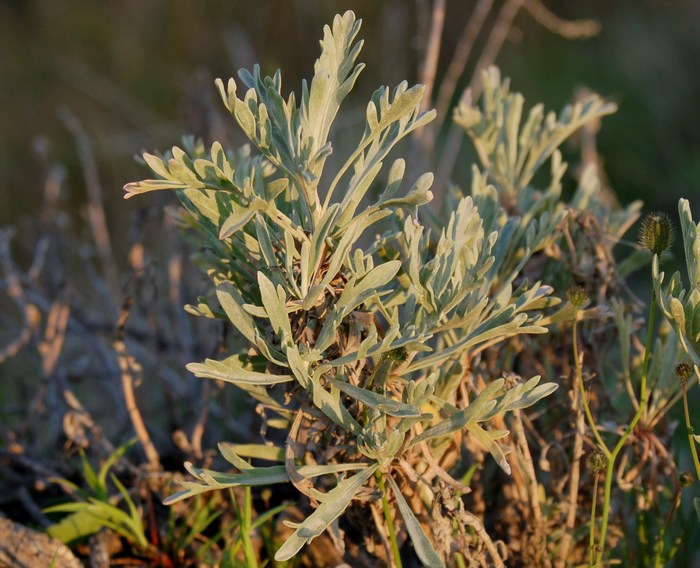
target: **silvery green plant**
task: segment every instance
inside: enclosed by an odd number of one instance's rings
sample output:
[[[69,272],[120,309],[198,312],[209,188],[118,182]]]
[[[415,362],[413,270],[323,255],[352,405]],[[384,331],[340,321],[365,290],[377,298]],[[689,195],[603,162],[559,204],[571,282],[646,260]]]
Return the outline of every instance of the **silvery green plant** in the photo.
[[[660,308],[667,320],[672,326],[684,352],[691,363],[681,364],[677,368],[686,366],[687,371],[678,373],[681,385],[687,433],[697,481],[700,481],[700,461],[697,447],[700,443],[700,436],[694,433],[687,395],[687,389],[699,380],[700,372],[700,224],[696,224],[692,218],[689,201],[681,199],[678,205],[681,230],[689,287],[684,287],[680,273],[676,272],[664,287],[665,274],[660,271],[659,255],[654,255],[652,266],[654,290]],[[700,497],[694,497],[694,506],[700,519]]]
[[[432,173],[423,174],[406,189],[404,159],[387,160],[390,152],[405,137],[434,118],[434,112],[420,113],[423,86],[379,87],[367,105],[364,129],[353,152],[333,170],[326,164],[333,151],[330,137],[333,121],[364,66],[356,61],[363,42],[356,40],[361,23],[349,11],[326,27],[310,84],[302,83],[300,96],[282,94],[281,74],[263,78],[259,67],[217,85],[225,105],[251,144],[229,152],[216,142],[209,148],[191,138],[166,156],[143,154],[157,178],[126,184],[127,197],[155,190],[175,190],[182,204],[181,225],[201,244],[196,259],[213,284],[212,294],[185,308],[192,314],[222,320],[239,332],[242,345],[226,358],[187,365],[196,376],[230,382],[247,393],[265,411],[265,428],[287,432],[285,443],[220,444],[221,454],[238,472],[218,472],[186,465],[195,480],[182,482],[183,490],[168,499],[169,504],[210,490],[291,483],[316,506],[301,523],[287,523],[295,530],[274,555],[278,561],[292,558],[308,543],[328,529],[338,547],[343,547],[339,519],[349,507],[382,507],[385,525],[377,530],[389,537],[394,564],[401,564],[395,525],[402,524],[424,566],[444,566],[460,544],[446,544],[420,519],[434,504],[447,500],[445,487],[463,493],[470,489],[447,471],[462,451],[462,435],[478,441],[506,474],[511,472],[505,441],[509,431],[494,426],[505,415],[529,407],[555,391],[556,383],[491,376],[477,366],[481,352],[520,335],[543,334],[547,326],[572,318],[570,307],[550,310],[560,301],[551,294],[562,272],[553,269],[549,284],[522,278],[523,269],[534,255],[558,243],[560,228],[571,211],[587,211],[606,219],[611,241],[619,239],[636,217],[639,204],[611,214],[600,195],[597,176],[584,173],[570,205],[561,201],[561,180],[567,168],[557,147],[578,128],[615,110],[595,95],[555,116],[536,106],[522,122],[523,101],[493,69],[485,73],[482,109],[464,100],[454,116],[474,141],[483,168],[474,167],[470,196],[456,190],[447,198],[449,214],[437,229],[420,221],[420,208],[431,201]],[[531,186],[536,171],[549,160],[552,182],[543,192]],[[503,565],[496,547],[487,542],[494,565]],[[579,319],[601,315],[596,308],[579,312]],[[270,461],[277,465],[250,465],[250,457]]]

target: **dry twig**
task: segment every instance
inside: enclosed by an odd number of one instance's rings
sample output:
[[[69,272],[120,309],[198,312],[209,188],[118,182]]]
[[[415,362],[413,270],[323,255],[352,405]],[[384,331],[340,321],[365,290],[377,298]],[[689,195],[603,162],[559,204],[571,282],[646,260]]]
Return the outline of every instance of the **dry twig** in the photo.
[[[137,436],[145,452],[150,468],[154,470],[161,470],[159,455],[151,439],[136,401],[134,389],[134,382],[140,378],[141,368],[137,361],[128,353],[124,340],[125,325],[129,315],[130,301],[126,301],[119,318],[117,328],[117,337],[112,344],[117,354],[121,376],[122,390],[128,414]]]

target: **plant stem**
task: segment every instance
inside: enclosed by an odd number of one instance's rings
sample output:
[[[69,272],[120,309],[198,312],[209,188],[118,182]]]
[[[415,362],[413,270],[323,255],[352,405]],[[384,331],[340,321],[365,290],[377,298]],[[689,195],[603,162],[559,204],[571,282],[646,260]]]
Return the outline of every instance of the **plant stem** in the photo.
[[[691,452],[698,480],[700,481],[700,459],[699,461],[694,435],[694,430],[690,418],[686,385],[686,380],[682,380],[682,391],[686,426]]]
[[[382,502],[384,515],[387,526],[393,557],[394,555],[394,565],[397,568],[402,568],[402,564],[392,516],[389,506],[386,489],[381,471],[377,470],[375,474],[377,484],[382,494]]]
[[[664,554],[666,534],[676,511],[680,505],[681,495],[681,487],[677,486],[674,494],[673,501],[666,516],[665,517],[663,525],[654,547],[655,554],[654,561],[654,568],[663,568],[665,563],[663,559]]]
[[[593,497],[592,502],[589,535],[589,565],[593,566],[596,561],[595,546],[595,519],[598,489],[599,474],[596,471],[594,479]]]
[[[251,486],[245,486],[244,499],[242,510],[239,506],[234,491],[230,491],[232,500],[239,525],[239,532],[240,542],[242,543],[244,556],[247,568],[258,568],[257,558],[250,537],[252,530],[252,501]]]
[[[598,429],[592,416],[584,389],[581,365],[578,348],[577,329],[577,320],[574,318],[573,329],[573,346],[576,375],[577,382],[581,399],[585,412],[586,418],[600,449],[608,459],[610,457],[610,452],[600,435]]]
[[[597,567],[602,559],[605,546],[608,521],[610,509],[610,501],[612,485],[612,480],[616,459],[639,420],[646,409],[647,401],[647,381],[649,362],[649,358],[652,347],[654,322],[657,304],[655,293],[652,293],[647,338],[643,362],[642,371],[639,407],[632,420],[613,450],[608,457],[608,461],[606,473],[602,520],[601,533],[600,532],[598,551],[599,555],[596,559],[595,567]]]
[[[566,529],[561,542],[558,561],[554,564],[558,568],[563,568],[566,564],[573,539],[573,533],[576,522],[576,517],[580,480],[580,464],[583,453],[583,438],[585,431],[585,424],[583,415],[578,404],[577,389],[572,390],[572,410],[575,415],[575,434],[573,452],[571,462],[571,471],[569,482],[568,509],[565,524]]]

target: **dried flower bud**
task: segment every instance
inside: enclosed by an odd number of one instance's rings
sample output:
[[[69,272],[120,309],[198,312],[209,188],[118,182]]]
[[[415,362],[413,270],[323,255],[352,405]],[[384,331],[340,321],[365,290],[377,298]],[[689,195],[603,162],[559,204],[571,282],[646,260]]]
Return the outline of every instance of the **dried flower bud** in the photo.
[[[685,488],[690,486],[695,483],[695,477],[691,473],[687,472],[681,472],[679,476],[679,483],[681,488]]]
[[[608,463],[608,459],[602,451],[598,450],[594,450],[587,456],[586,463],[587,468],[594,473],[599,473],[606,469]]]
[[[693,372],[693,366],[687,362],[683,362],[676,365],[675,370],[676,375],[684,382],[688,380],[692,376]]]
[[[674,229],[673,224],[670,218],[666,213],[660,212],[647,214],[642,221],[639,236],[639,244],[654,254],[660,255],[671,247],[674,237]]]
[[[566,295],[568,301],[578,310],[589,300],[589,296],[585,290],[582,286],[573,286],[567,290]]]

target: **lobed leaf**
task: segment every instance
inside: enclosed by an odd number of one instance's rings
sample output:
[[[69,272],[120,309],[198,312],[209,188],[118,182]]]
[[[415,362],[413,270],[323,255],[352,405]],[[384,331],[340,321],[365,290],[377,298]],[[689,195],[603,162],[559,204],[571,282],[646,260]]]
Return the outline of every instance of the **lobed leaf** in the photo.
[[[289,560],[297,554],[304,544],[309,543],[327,529],[329,525],[343,513],[357,493],[377,469],[378,465],[372,465],[351,477],[340,481],[334,489],[329,492],[324,501],[306,520],[299,524],[294,524],[295,531],[285,542],[275,554],[275,561],[281,561]]]

